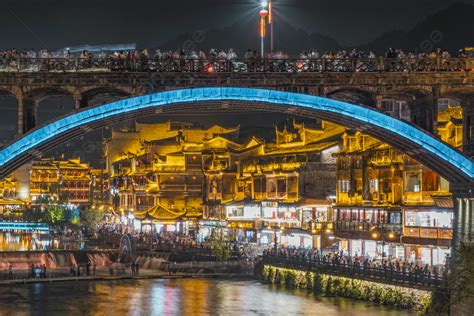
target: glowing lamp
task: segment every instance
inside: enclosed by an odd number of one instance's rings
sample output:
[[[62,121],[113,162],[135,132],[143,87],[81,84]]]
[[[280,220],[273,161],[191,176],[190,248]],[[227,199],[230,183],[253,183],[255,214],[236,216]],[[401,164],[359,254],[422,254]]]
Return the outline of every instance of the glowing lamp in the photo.
[[[269,21],[270,25],[272,22],[272,18],[273,20],[272,15],[273,15],[272,12],[273,11],[272,8],[272,1],[270,1],[268,5],[269,17]]]
[[[211,64],[207,69],[207,72],[212,73],[216,70],[214,68]]]
[[[266,35],[266,17],[267,17],[269,13],[267,10],[263,9],[264,10],[261,10],[259,14],[261,18],[260,25],[260,34],[261,38],[264,38]]]
[[[392,239],[395,237],[395,234],[391,232],[391,234],[390,232],[388,236],[391,240]]]
[[[377,237],[378,239],[378,235],[377,232],[373,232],[372,234],[372,238],[376,239]]]

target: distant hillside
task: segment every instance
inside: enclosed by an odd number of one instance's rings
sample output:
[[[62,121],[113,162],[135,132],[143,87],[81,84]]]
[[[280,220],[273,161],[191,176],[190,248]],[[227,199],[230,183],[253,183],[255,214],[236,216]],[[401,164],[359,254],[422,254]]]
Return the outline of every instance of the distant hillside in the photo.
[[[374,50],[379,53],[383,53],[390,47],[397,48],[401,48],[405,50],[413,50],[424,51],[438,47],[448,49],[454,53],[461,48],[468,46],[474,46],[474,6],[459,2],[461,3],[455,3],[445,9],[427,17],[416,25],[414,28],[408,31],[393,31],[385,33],[373,41],[357,47],[364,50]]]
[[[234,48],[241,55],[248,49],[260,51],[260,40],[258,36],[258,24],[248,23],[237,24],[221,29],[212,29],[204,31],[203,40],[195,44],[197,50],[202,50],[207,53],[211,48],[223,49],[227,51],[230,48]],[[275,25],[275,49],[285,51],[296,54],[309,49],[316,48],[320,50],[339,50],[341,47],[337,41],[329,37],[315,33],[310,34],[303,30],[295,28],[287,24],[280,23]],[[192,42],[193,37],[193,33],[186,33],[173,40],[161,44],[160,48],[164,49],[175,50],[182,48]]]

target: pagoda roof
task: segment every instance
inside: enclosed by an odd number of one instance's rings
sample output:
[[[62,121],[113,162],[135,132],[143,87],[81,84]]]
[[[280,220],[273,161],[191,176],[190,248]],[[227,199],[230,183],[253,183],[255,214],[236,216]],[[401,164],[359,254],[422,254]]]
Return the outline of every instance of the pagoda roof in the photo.
[[[171,210],[167,208],[166,208],[160,204],[158,204],[143,212],[135,212],[135,217],[138,219],[143,220],[147,219],[162,220],[176,220],[182,217],[186,212],[180,212],[176,210]]]

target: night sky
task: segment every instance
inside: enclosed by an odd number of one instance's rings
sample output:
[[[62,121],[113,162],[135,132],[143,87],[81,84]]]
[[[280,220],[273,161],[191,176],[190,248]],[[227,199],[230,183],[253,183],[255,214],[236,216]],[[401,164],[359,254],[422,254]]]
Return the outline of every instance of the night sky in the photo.
[[[176,1],[154,0],[76,0],[3,0],[0,12],[0,48],[16,47],[21,48],[40,47],[59,48],[72,45],[135,42],[141,46],[157,46],[161,43],[171,40],[181,33],[210,28],[217,28],[237,23],[248,23],[254,21],[258,8],[258,0],[184,0]],[[309,32],[315,32],[332,37],[344,45],[355,45],[370,41],[384,32],[412,27],[427,15],[445,8],[457,0],[403,0],[390,1],[370,0],[359,1],[349,0],[327,1],[307,0],[274,0],[277,18],[297,28],[302,28]],[[474,0],[464,0],[465,3],[474,4]]]

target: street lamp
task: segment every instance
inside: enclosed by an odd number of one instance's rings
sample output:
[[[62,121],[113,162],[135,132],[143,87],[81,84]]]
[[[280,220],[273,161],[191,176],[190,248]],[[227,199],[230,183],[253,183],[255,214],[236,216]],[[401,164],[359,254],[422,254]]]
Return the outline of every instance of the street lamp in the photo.
[[[381,237],[382,245],[382,263],[385,257],[385,244],[386,238],[387,236],[389,240],[393,240],[395,237],[396,236],[394,232],[390,231],[384,226],[382,227],[380,227],[373,230],[371,235],[373,239],[377,239],[380,237]]]

